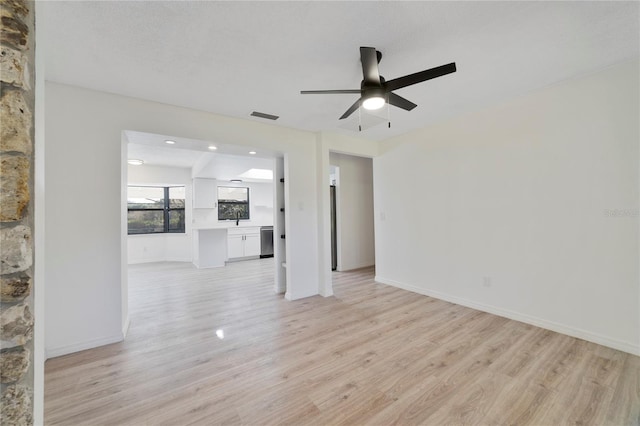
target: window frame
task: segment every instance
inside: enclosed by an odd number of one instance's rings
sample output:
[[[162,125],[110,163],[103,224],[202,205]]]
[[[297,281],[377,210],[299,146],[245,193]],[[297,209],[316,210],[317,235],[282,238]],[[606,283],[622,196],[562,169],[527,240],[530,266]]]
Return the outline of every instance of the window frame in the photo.
[[[127,188],[131,187],[144,188],[163,188],[163,198],[164,206],[156,208],[129,208],[127,205],[127,214],[132,211],[163,211],[163,231],[135,232],[131,232],[128,225],[127,228],[128,235],[136,235],[169,234],[186,234],[186,187],[182,185],[160,186],[154,185],[127,185]],[[185,188],[185,207],[177,208],[170,206],[169,189],[171,188]],[[185,219],[184,224],[184,228],[176,230],[171,230],[169,226],[170,212],[172,211],[183,211],[183,215]]]
[[[247,214],[246,217],[241,217],[239,220],[250,220],[251,215],[250,200],[250,188],[243,186],[229,186],[219,185],[216,189],[217,215],[218,221],[234,221],[239,219],[235,218],[220,218],[221,210],[220,205],[246,205]],[[247,197],[247,201],[221,201],[219,197],[219,188],[225,188],[246,189]]]

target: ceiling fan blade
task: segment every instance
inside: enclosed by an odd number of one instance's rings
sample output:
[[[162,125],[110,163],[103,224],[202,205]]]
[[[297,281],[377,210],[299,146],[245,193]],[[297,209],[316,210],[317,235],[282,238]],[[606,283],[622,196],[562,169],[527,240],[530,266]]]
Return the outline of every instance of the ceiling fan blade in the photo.
[[[456,67],[455,63],[449,63],[451,64],[444,65],[398,78],[386,82],[385,87],[388,92],[395,90],[431,79],[443,76],[452,73],[456,71]]]
[[[299,93],[304,94],[361,94],[361,90],[359,89],[347,89],[343,90],[318,90],[302,91]]]
[[[410,111],[416,107],[417,105],[406,99],[400,96],[393,93],[388,93],[388,100],[389,104],[400,108],[405,110]]]
[[[361,101],[361,99],[358,99],[340,118],[340,120],[344,119],[348,117],[355,111],[358,109]]]
[[[370,86],[381,86],[380,77],[378,69],[378,56],[375,48],[369,47],[360,47],[361,60],[363,71],[364,80],[364,84]]]

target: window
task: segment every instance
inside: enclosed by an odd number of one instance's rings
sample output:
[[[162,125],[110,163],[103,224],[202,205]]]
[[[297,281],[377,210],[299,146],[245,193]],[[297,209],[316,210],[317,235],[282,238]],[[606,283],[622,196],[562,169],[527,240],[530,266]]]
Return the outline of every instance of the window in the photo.
[[[128,209],[128,234],[173,233],[185,233],[185,186],[167,187],[153,187],[129,186],[127,199]]]
[[[218,189],[218,220],[231,220],[244,219],[248,220],[250,218],[249,197],[249,188],[243,187],[224,187],[220,186]]]

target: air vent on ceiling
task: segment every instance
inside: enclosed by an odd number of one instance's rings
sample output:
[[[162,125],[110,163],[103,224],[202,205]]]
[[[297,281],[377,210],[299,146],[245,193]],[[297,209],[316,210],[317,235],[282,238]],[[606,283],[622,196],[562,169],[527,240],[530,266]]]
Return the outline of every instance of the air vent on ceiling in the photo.
[[[255,117],[267,119],[272,120],[276,120],[280,117],[278,116],[272,115],[264,113],[253,111],[250,115]]]

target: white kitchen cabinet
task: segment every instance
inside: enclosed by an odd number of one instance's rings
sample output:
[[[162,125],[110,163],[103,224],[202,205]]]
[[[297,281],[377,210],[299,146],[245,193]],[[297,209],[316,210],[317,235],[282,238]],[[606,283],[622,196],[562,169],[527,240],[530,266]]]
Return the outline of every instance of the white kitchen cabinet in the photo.
[[[206,208],[213,209],[217,207],[217,184],[216,179],[200,178],[193,178],[193,208]]]
[[[227,254],[229,259],[244,257],[244,248],[245,244],[244,239],[244,235],[228,235],[227,248]]]
[[[227,247],[227,254],[229,259],[236,259],[246,257],[256,257],[260,255],[260,227],[245,227],[241,228],[228,228]]]
[[[260,244],[261,244],[259,232],[254,234],[246,234],[245,239],[244,250],[245,256],[259,256],[261,252]]]

